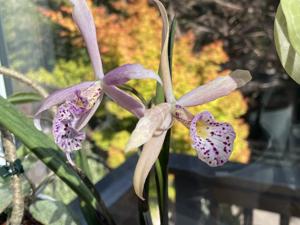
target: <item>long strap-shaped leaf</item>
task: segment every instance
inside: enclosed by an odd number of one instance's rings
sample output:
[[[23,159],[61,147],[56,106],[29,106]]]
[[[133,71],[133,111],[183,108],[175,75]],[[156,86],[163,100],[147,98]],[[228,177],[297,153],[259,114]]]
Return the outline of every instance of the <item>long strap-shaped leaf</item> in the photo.
[[[98,224],[106,224],[110,225],[114,223],[106,211],[102,210],[101,203],[99,205],[99,198],[95,192],[89,188],[89,187],[71,167],[66,162],[63,156],[53,141],[46,135],[35,128],[31,120],[26,118],[23,114],[18,111],[15,107],[2,97],[0,97],[0,126],[4,127],[12,133],[37,156],[40,160],[44,162],[49,169],[50,169],[68,185],[79,197],[83,201],[88,205],[90,209],[93,209],[94,214],[94,218],[97,218]]]

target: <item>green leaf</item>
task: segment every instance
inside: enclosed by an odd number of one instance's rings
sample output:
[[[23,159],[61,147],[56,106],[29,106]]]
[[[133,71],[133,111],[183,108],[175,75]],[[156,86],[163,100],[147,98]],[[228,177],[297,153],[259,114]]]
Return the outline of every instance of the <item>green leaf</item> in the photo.
[[[291,44],[288,35],[286,19],[283,13],[282,9],[281,4],[280,4],[277,10],[274,27],[274,36],[277,53],[280,59],[281,63],[286,71],[291,77],[293,79],[299,84],[300,84],[300,56],[295,50]]]
[[[173,55],[173,51],[175,39],[176,30],[177,22],[176,18],[174,17],[171,24],[170,29],[169,47],[168,52],[170,68],[170,72],[172,75],[172,69]]]
[[[281,4],[282,10],[286,20],[288,32],[289,39],[291,44],[298,54],[300,54],[300,0],[281,0]]]
[[[75,218],[73,218],[74,216],[68,208],[62,203],[58,201],[41,200],[34,203],[34,204],[30,206],[30,212],[35,219],[43,224],[60,225],[78,225]]]
[[[14,104],[20,104],[34,102],[42,100],[42,97],[36,93],[30,92],[26,92],[24,93],[17,93],[10,96],[9,96],[7,100],[11,103]]]
[[[106,211],[97,192],[96,192],[88,185],[83,180],[73,168],[67,164],[65,158],[54,142],[46,135],[35,128],[32,122],[21,113],[11,104],[0,96],[0,125],[6,128],[12,133],[42,161],[76,193],[82,201],[86,202],[87,205],[94,209],[95,218],[99,218],[100,218],[99,223],[108,224],[114,224],[111,218]],[[99,213],[103,217],[99,217]]]

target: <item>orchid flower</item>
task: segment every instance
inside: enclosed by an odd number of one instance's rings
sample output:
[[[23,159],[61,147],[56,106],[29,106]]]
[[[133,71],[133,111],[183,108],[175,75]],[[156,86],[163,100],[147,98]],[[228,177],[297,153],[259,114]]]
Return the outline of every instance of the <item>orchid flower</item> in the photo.
[[[144,68],[138,64],[129,64],[121,66],[109,72],[104,76],[102,64],[96,37],[96,31],[92,15],[88,7],[86,0],[70,0],[73,5],[73,19],[77,25],[85,41],[95,74],[98,79],[94,81],[81,83],[55,92],[43,101],[35,116],[35,125],[40,129],[40,116],[42,112],[53,106],[58,105],[58,109],[53,121],[52,131],[56,144],[65,152],[69,162],[73,164],[70,153],[81,148],[82,143],[85,138],[85,134],[82,130],[86,125],[99,106],[103,97],[104,93],[121,106],[139,118],[143,115],[145,108],[143,104],[125,92],[116,87],[116,85],[121,85],[131,79],[140,79],[151,78],[156,80],[161,83],[160,77],[152,71]]]
[[[172,88],[168,56],[169,34],[169,24],[167,14],[165,8],[159,0],[154,0],[160,11],[163,21],[163,25],[161,63],[160,65],[166,102],[145,110],[144,116],[140,118],[127,144],[125,151],[129,151],[138,147],[144,145],[137,163],[133,179],[134,187],[136,193],[142,200],[145,181],[160,152],[168,129],[172,127],[174,119],[179,121],[190,130],[190,136],[192,140],[192,146],[197,152],[198,158],[212,167],[220,166],[227,162],[232,151],[235,134],[233,128],[230,124],[215,121],[214,117],[207,111],[194,115],[187,110],[187,107],[200,105],[214,100],[227,95],[236,89],[246,84],[251,78],[250,72],[243,70],[237,70],[233,72],[228,76],[220,77],[201,86],[187,93],[177,100],[175,99]]]

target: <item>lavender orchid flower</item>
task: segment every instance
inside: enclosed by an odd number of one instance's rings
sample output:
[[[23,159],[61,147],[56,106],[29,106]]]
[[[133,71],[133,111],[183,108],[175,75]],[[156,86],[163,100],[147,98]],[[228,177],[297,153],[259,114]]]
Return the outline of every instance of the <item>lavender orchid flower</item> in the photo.
[[[160,11],[163,21],[163,41],[161,57],[161,68],[163,84],[166,102],[155,106],[145,111],[144,115],[137,124],[130,138],[125,150],[129,151],[138,147],[144,145],[135,170],[133,181],[136,194],[143,200],[143,190],[145,181],[151,169],[158,157],[167,131],[172,125],[174,120],[179,121],[190,130],[190,136],[192,140],[192,146],[197,152],[199,159],[211,166],[220,166],[227,162],[232,150],[235,137],[236,136],[232,126],[227,123],[217,122],[209,112],[202,112],[194,116],[185,108],[203,104],[229,94],[236,89],[246,84],[251,78],[250,72],[243,70],[237,70],[233,72],[228,76],[220,77],[189,92],[176,100],[173,93],[168,57],[169,24],[166,11],[160,0],[154,0]]]
[[[87,47],[92,64],[94,72],[99,79],[91,82],[84,82],[65,89],[56,91],[43,101],[35,116],[35,125],[40,129],[40,114],[44,111],[55,105],[59,105],[58,109],[53,121],[52,131],[56,144],[65,152],[70,163],[73,163],[70,157],[70,153],[81,148],[82,143],[85,138],[85,134],[82,130],[95,112],[100,104],[104,94],[105,93],[118,104],[138,117],[142,117],[145,109],[144,105],[128,94],[115,86],[121,85],[131,79],[142,79],[149,78],[154,79],[161,83],[159,76],[152,71],[144,68],[138,64],[128,64],[117,68],[109,72],[104,76],[102,64],[96,37],[96,31],[92,15],[88,7],[86,0],[70,0],[74,6],[72,15],[74,20],[82,34]]]

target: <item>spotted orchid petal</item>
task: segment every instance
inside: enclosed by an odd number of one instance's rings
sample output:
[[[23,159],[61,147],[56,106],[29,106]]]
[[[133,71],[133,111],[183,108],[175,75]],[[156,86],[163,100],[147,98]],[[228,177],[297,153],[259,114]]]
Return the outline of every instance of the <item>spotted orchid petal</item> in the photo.
[[[34,123],[37,128],[41,130],[40,121],[40,115],[43,111],[47,110],[56,105],[60,104],[69,99],[73,96],[76,90],[82,90],[86,89],[94,83],[95,82],[84,82],[64,89],[58,90],[54,92],[50,95],[44,100],[43,100],[41,105],[38,109],[34,116]]]
[[[74,128],[74,124],[76,120],[76,116],[72,113],[72,105],[68,103],[65,103],[59,107],[56,115],[53,121],[53,126],[52,131],[55,141],[56,144],[62,149],[66,152],[71,152],[80,149],[83,141],[85,138],[85,133],[77,130]]]
[[[86,89],[82,90],[76,90],[73,95],[72,98],[66,101],[61,105],[60,105],[56,114],[54,118],[53,123],[52,131],[56,144],[62,149],[66,152],[71,152],[80,149],[82,143],[85,138],[85,133],[80,130],[86,125],[86,124],[96,110],[100,103],[103,95],[103,90],[102,92],[100,81],[98,81]]]
[[[126,153],[127,152],[136,148],[144,144],[152,138],[154,134],[161,125],[167,116],[168,115],[170,114],[170,110],[171,106],[167,103],[163,103],[145,111],[145,115],[139,120],[131,136],[125,149]]]
[[[104,85],[103,88],[104,88],[104,92],[114,101],[119,105],[127,110],[139,118],[143,116],[144,115],[145,107],[142,103],[125,92],[114,86]]]
[[[159,130],[162,130],[156,134],[143,146],[143,150],[142,150],[138,161],[136,167],[134,174],[133,181],[134,190],[139,198],[143,199],[143,193],[145,181],[151,169],[158,157],[160,152],[167,132],[166,128],[170,126],[172,119],[171,114],[167,114],[166,118],[165,119],[160,125]]]
[[[180,105],[186,107],[195,106],[203,104],[214,100],[221,97],[225,96],[229,94],[236,89],[244,85],[251,80],[251,74],[246,70],[236,70],[229,75],[222,77],[218,77],[218,78],[203,85],[189,92],[180,98],[176,103]]]
[[[161,84],[162,84],[160,77],[153,71],[151,70],[145,69],[142,65],[138,64],[126,64],[114,69],[106,74],[103,80],[107,85],[117,85],[115,86],[121,85],[132,79],[144,79],[149,78],[154,79]]]
[[[168,50],[169,44],[169,25],[167,13],[162,3],[158,0],[154,0],[155,3],[160,11],[163,22],[162,43],[162,49],[160,61],[160,69],[162,77],[163,85],[164,90],[166,99],[169,103],[175,102],[175,98],[173,93],[171,77],[170,69],[169,64]]]
[[[90,58],[91,59],[94,71],[94,72],[100,80],[104,77],[102,63],[100,55],[99,48],[97,42],[96,29],[94,24],[94,20],[91,12],[87,4],[86,0],[70,0],[73,4],[74,6],[72,14],[73,15],[73,19],[77,25],[81,33],[82,34],[87,47]]]
[[[190,135],[193,143],[192,147],[196,149],[199,158],[210,166],[214,167],[223,165],[229,158],[232,151],[233,145],[234,140],[236,136],[232,126],[228,123],[224,123],[216,122],[214,118],[210,113],[206,111],[199,114],[195,116],[191,122],[190,129]]]

